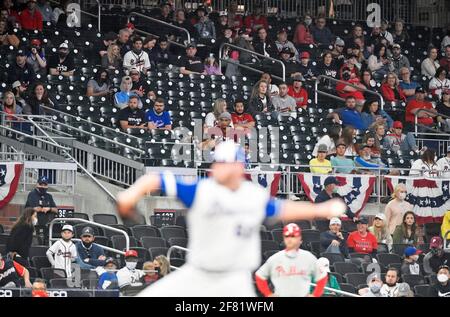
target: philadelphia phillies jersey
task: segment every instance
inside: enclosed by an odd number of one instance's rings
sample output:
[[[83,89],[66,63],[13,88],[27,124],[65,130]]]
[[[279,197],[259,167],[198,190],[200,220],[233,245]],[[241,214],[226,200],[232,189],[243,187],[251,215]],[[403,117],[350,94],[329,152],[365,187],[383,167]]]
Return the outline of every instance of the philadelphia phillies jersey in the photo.
[[[310,284],[313,277],[317,281],[323,277],[317,265],[317,258],[310,252],[300,249],[296,251],[280,251],[271,256],[259,269],[256,273],[256,275],[266,280],[269,278],[274,286],[274,294],[275,294],[281,297],[303,297],[308,295],[310,291]]]

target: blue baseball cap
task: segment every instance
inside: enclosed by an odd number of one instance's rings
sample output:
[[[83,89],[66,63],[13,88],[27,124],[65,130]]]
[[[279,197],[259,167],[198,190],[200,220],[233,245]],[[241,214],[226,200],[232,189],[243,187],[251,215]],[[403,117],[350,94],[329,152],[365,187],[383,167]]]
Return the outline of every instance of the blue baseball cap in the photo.
[[[329,186],[327,185],[334,184],[339,185],[339,181],[334,177],[332,176],[330,176],[326,178],[324,182],[324,186]]]
[[[235,143],[234,141],[229,140],[224,142],[223,142],[216,146],[214,153],[214,161],[216,162],[229,163],[233,163],[237,162],[241,163],[245,163],[245,153],[242,147]]]
[[[404,255],[408,257],[414,255],[418,255],[422,253],[422,251],[415,248],[416,247],[408,246],[410,247],[406,247],[404,251]]]
[[[39,176],[38,183],[39,184],[46,184],[46,186],[49,182],[47,176],[41,176],[40,178]]]

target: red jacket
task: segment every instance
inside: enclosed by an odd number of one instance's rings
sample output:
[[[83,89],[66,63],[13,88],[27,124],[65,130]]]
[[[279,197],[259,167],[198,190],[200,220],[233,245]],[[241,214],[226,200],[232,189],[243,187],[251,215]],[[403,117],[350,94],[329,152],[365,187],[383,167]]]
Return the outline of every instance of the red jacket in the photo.
[[[300,24],[296,27],[295,33],[293,39],[294,44],[314,44],[314,42],[313,35],[311,34],[309,29],[304,26],[306,25]]]
[[[383,83],[381,87],[381,92],[383,97],[386,102],[399,101],[406,101],[406,97],[403,92],[403,90],[399,87],[397,87],[400,98],[399,100],[396,99],[395,94],[393,89],[389,87],[387,83]]]
[[[30,12],[28,8],[25,8],[20,14],[20,23],[22,27],[22,29],[27,30],[37,30],[42,31],[43,27],[43,17],[39,10],[37,8],[35,9],[33,14]]]

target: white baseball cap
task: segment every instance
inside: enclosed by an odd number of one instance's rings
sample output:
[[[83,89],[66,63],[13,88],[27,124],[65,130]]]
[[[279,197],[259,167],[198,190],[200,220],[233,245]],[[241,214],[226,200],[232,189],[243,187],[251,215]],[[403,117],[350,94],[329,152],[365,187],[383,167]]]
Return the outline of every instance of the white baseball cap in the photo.
[[[73,227],[74,226],[70,225],[67,224],[63,226],[61,231],[69,230],[70,231],[73,233],[74,232]]]
[[[329,225],[337,224],[342,225],[342,223],[340,219],[336,217],[334,217],[330,219],[330,221]]]
[[[382,213],[378,213],[377,215],[376,213],[375,219],[377,218],[384,221],[386,220],[386,216]]]
[[[320,268],[321,271],[330,272],[330,264],[328,259],[324,257],[322,257],[318,259],[316,263],[317,267]]]
[[[229,140],[219,144],[215,149],[214,156],[214,161],[217,162],[228,163],[232,163],[236,162],[245,163],[245,153],[243,149],[237,144],[233,140]]]
[[[60,50],[62,48],[68,49],[69,48],[67,43],[65,42],[64,42],[60,44],[59,46]]]

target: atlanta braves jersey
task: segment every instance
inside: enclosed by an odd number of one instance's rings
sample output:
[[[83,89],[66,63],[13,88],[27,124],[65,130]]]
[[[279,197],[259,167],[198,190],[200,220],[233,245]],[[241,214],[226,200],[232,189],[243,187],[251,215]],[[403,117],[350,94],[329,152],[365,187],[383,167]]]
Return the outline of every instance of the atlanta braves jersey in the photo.
[[[54,268],[58,269],[62,269],[66,271],[67,278],[72,276],[71,268],[72,268],[71,262],[74,262],[77,256],[77,252],[75,244],[71,241],[66,242],[62,239],[58,239],[47,251],[46,254],[50,262]]]

